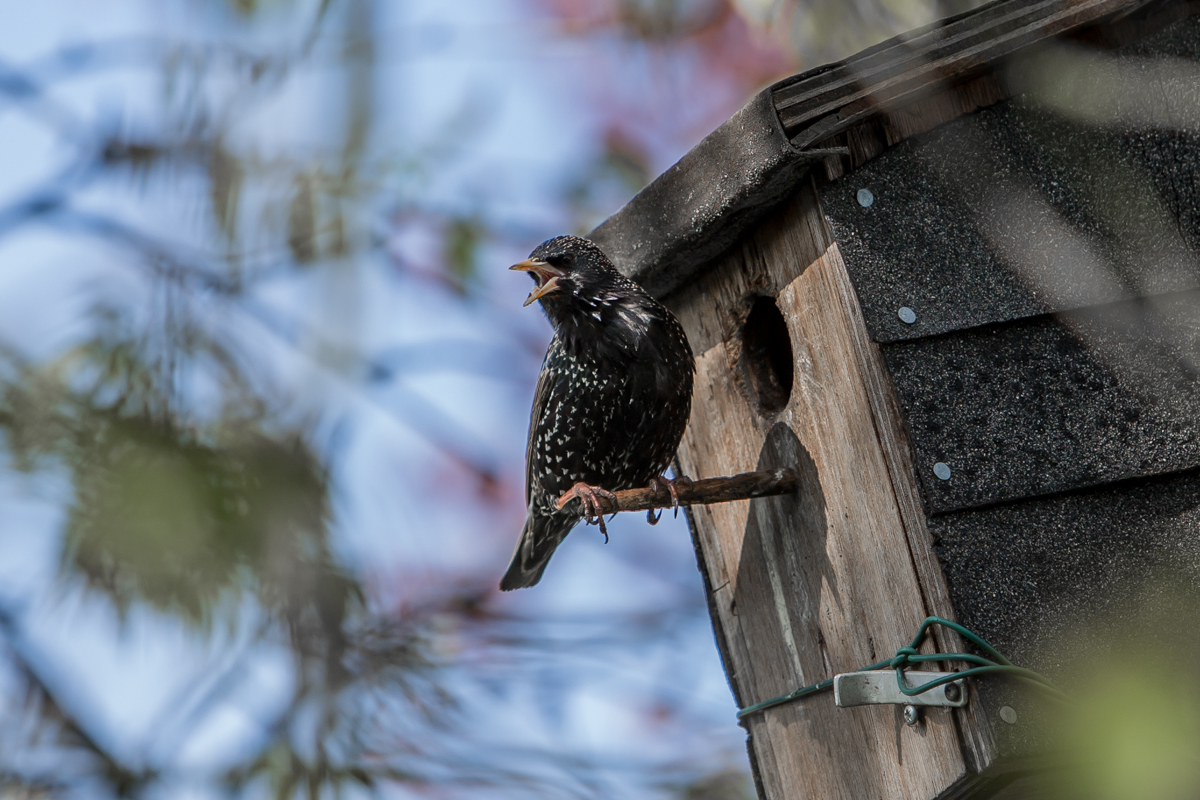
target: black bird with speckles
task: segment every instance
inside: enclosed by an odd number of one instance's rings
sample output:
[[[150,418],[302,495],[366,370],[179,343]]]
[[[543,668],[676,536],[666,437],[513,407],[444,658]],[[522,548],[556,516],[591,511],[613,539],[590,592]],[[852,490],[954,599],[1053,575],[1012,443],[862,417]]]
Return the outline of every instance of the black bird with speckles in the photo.
[[[566,235],[543,242],[526,261],[511,268],[529,272],[537,283],[525,305],[539,300],[555,331],[539,376],[533,404],[527,448],[526,499],[529,515],[509,568],[499,588],[509,590],[536,585],[555,549],[581,518],[581,507],[588,508],[586,495],[646,486],[661,476],[675,454],[689,417],[695,365],[683,328],[669,310],[617,270],[598,246],[586,239]],[[575,487],[580,499],[559,510],[555,500]]]

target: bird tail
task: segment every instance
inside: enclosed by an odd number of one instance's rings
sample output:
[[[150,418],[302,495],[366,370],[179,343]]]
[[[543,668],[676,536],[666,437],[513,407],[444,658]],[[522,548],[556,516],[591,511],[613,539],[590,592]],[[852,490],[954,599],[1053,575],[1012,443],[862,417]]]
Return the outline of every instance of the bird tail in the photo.
[[[503,592],[533,586],[540,580],[547,564],[557,547],[579,519],[574,517],[542,515],[531,511],[518,542],[509,567],[499,586]]]

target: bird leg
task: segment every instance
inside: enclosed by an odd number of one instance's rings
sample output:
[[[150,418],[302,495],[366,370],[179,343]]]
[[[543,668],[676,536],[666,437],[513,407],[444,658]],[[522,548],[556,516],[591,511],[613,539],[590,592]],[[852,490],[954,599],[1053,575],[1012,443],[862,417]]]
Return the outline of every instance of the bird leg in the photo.
[[[601,532],[604,536],[606,544],[609,539],[603,517],[604,509],[600,502],[600,497],[617,506],[617,498],[615,494],[602,488],[589,485],[579,481],[574,486],[560,497],[556,503],[556,507],[560,510],[573,499],[579,499],[583,518],[588,524],[598,524]]]
[[[671,506],[674,511],[674,516],[677,517],[678,511],[680,504],[678,495],[675,483],[681,483],[685,486],[691,485],[692,481],[685,476],[681,476],[674,479],[670,479],[660,476],[650,478],[649,485],[657,494],[664,486],[668,490],[672,500]],[[656,524],[657,518],[650,522]],[[652,513],[652,509],[648,514]]]

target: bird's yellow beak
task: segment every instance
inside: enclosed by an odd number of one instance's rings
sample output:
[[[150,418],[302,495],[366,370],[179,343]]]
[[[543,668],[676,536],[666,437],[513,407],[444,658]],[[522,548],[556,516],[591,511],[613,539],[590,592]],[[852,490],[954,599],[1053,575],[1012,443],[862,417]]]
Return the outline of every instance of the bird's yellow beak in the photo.
[[[565,273],[543,260],[531,258],[511,266],[509,270],[524,271],[532,273],[539,284],[530,293],[523,305],[526,306],[559,289],[559,280]]]

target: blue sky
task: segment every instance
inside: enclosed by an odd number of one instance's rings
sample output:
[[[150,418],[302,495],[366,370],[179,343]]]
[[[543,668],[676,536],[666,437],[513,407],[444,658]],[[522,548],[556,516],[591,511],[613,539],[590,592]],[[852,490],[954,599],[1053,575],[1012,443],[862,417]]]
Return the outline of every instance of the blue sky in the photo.
[[[286,272],[260,283],[243,307],[198,302],[201,318],[253,356],[264,385],[289,398],[288,415],[307,422],[333,468],[333,551],[368,587],[370,605],[387,614],[438,596],[455,576],[481,580],[500,576],[521,523],[520,479],[529,401],[549,327],[536,308],[521,309],[528,283],[505,269],[545,237],[599,220],[623,201],[620,190],[606,189],[587,220],[562,202],[563,189],[602,155],[601,116],[591,105],[596,65],[611,62],[613,42],[566,38],[534,4],[477,0],[459,3],[376,3],[372,125],[363,160],[373,189],[348,211],[348,235],[367,243],[359,256],[314,272]],[[678,763],[745,770],[743,736],[717,656],[686,526],[667,515],[655,529],[631,514],[612,523],[609,545],[590,527],[569,536],[538,589],[491,601],[560,643],[514,667],[511,654],[484,646],[456,652],[454,631],[444,631],[449,681],[462,698],[473,736],[438,744],[482,764],[513,752],[549,752],[590,763],[603,776],[604,796],[645,796],[647,774],[669,775]],[[72,492],[67,474],[53,470],[0,475],[0,584],[5,605],[17,611],[17,639],[59,697],[111,751],[129,763],[161,764],[178,772],[171,796],[211,796],[207,777],[261,744],[264,723],[287,702],[298,680],[286,645],[263,632],[263,612],[249,596],[226,596],[220,624],[200,630],[141,603],[121,614],[106,596],[59,577],[64,517]],[[119,246],[57,227],[30,223],[0,240],[0,338],[28,358],[43,363],[59,357],[91,330],[89,311],[99,300],[121,304],[137,319],[155,313],[153,291]],[[145,38],[218,48],[234,43],[250,50],[286,47],[302,34],[302,4],[280,3],[247,22],[217,3],[65,2],[7,6],[0,14],[0,53],[7,65],[34,65],[67,43]],[[332,38],[318,41],[313,60],[249,106],[223,105],[237,83],[217,65],[202,87],[213,108],[233,113],[229,148],[262,159],[319,157],[338,145],[348,82]],[[44,106],[72,115],[90,129],[169,135],[185,110],[168,91],[159,59],[148,59],[52,82]],[[210,259],[213,239],[201,182],[183,176],[171,181],[100,178],[72,196],[75,207],[111,215],[149,236],[176,241]],[[8,101],[0,110],[0,207],[7,207],[73,162],[77,146]],[[437,261],[438,241],[423,222],[404,224],[404,208],[479,216],[500,232],[479,249],[479,275],[466,298],[422,276],[421,265]],[[501,475],[498,498],[483,504],[472,497],[472,480],[435,442],[445,433]],[[364,355],[418,355],[440,346],[455,357],[426,359],[383,386],[364,379]],[[663,640],[638,641],[609,630],[613,622],[657,611],[673,619]],[[245,219],[250,241],[279,214],[265,202]],[[218,703],[196,706],[217,679],[232,684]],[[213,389],[200,382],[188,396],[201,415]],[[658,170],[680,154],[661,142],[651,157]],[[599,630],[610,644],[571,645]],[[427,173],[392,166],[426,158]],[[601,769],[609,763],[637,764],[637,770]],[[12,700],[12,672],[0,676]]]

